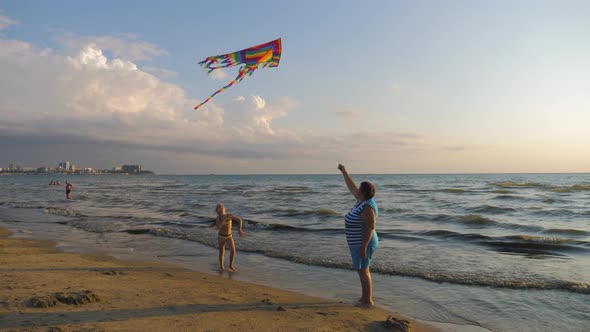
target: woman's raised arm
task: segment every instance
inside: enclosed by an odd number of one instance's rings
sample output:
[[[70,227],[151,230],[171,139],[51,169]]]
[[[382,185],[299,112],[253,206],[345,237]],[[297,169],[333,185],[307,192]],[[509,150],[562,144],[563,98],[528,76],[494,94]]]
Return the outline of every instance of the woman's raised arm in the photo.
[[[342,173],[344,177],[345,182],[348,188],[357,200],[360,200],[360,192],[359,190],[350,176],[347,171],[344,165],[340,164],[339,163],[338,168]]]

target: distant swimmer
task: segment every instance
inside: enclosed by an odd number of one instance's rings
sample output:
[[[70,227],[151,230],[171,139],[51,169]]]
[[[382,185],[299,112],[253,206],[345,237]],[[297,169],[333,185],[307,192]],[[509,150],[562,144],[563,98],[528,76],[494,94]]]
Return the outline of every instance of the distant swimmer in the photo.
[[[67,180],[65,181],[66,187],[65,185],[66,193],[66,198],[69,199],[70,199],[70,194],[73,187],[73,185],[69,182]]]
[[[224,205],[221,203],[216,206],[217,217],[214,222],[209,227],[218,229],[219,261],[220,271],[225,270],[224,265],[225,246],[228,245],[230,250],[230,259],[229,272],[237,272],[234,263],[236,250],[234,241],[232,235],[232,220],[238,221],[239,225],[238,233],[241,237],[243,234],[243,228],[242,230],[243,223],[242,219],[226,212]]]

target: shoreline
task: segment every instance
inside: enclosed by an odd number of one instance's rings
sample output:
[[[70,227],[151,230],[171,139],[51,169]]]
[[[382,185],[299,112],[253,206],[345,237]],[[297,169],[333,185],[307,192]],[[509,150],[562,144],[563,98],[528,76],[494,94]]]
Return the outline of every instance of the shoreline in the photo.
[[[389,312],[378,307],[371,309],[357,308],[348,303],[319,298],[231,279],[231,274],[215,275],[191,270],[163,263],[118,259],[108,255],[65,253],[52,242],[10,237],[10,232],[5,228],[0,228],[0,261],[3,267],[0,271],[0,278],[6,298],[0,302],[0,329],[23,329],[36,331],[51,327],[59,328],[64,331],[92,328],[102,330],[189,330],[220,331],[229,329],[267,331],[285,330],[312,331],[350,330],[387,331],[384,322],[389,315],[410,321],[413,331],[424,332],[439,331],[435,326],[395,313]],[[56,292],[78,292],[91,289],[100,298],[99,302],[80,305],[58,304],[48,308],[33,308],[28,301],[33,297],[50,295]],[[280,305],[287,311],[277,311]]]

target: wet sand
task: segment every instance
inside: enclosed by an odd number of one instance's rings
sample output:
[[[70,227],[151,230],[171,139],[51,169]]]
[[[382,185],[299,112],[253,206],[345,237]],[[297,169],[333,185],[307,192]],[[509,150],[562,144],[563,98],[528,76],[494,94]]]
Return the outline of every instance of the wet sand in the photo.
[[[220,275],[213,275],[158,263],[119,260],[107,255],[88,255],[65,253],[55,247],[53,243],[35,240],[11,238],[7,230],[0,228],[0,330],[53,331],[169,331],[177,330],[200,331],[392,331],[392,327],[386,327],[385,321],[388,316],[411,321],[412,331],[438,331],[433,327],[396,313],[388,312],[379,308],[366,309],[354,307],[349,303],[338,302],[234,280],[227,272]],[[84,304],[69,304],[55,300],[55,294],[81,296],[86,291],[91,291],[91,295]],[[34,307],[33,305],[49,304],[49,307]],[[30,301],[37,298],[42,301]]]

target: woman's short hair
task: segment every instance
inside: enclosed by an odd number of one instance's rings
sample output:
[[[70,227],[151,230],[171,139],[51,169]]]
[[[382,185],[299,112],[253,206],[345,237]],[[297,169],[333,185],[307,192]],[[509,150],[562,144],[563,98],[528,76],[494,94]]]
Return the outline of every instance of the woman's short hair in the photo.
[[[367,181],[363,181],[360,185],[359,189],[360,193],[367,199],[370,199],[374,197],[375,193],[375,188],[373,184]]]

